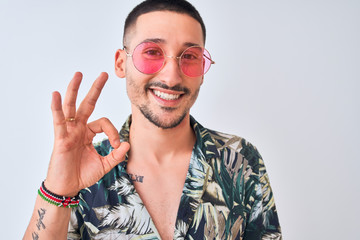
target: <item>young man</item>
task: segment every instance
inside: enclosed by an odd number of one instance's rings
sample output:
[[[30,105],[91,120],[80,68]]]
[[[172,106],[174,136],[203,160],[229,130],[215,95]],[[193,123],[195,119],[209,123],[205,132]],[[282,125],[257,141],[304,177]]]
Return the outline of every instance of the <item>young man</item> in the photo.
[[[196,9],[184,0],[172,1],[148,0],[137,6],[127,17],[124,32],[124,49],[116,51],[115,70],[118,77],[126,79],[128,96],[131,102],[132,114],[124,125],[119,134],[109,120],[103,119],[87,123],[107,78],[106,72],[100,75],[79,107],[74,108],[82,74],[77,72],[68,87],[63,104],[58,92],[53,93],[52,105],[55,133],[55,142],[47,176],[39,191],[33,215],[25,235],[25,239],[75,239],[264,239],[281,239],[280,228],[271,190],[263,161],[255,148],[243,139],[209,130],[203,127],[190,116],[189,112],[197,97],[205,73],[213,62],[205,48],[205,27]],[[105,132],[110,139],[93,146],[92,140],[96,133]],[[74,206],[72,211],[65,206]]]

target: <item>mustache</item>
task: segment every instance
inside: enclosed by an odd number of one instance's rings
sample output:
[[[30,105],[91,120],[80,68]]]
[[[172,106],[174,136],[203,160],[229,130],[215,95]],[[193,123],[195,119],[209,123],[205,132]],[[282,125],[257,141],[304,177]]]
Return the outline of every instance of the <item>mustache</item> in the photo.
[[[159,82],[155,82],[151,83],[147,83],[145,86],[145,89],[147,89],[151,87],[157,87],[162,88],[167,90],[180,91],[184,92],[184,94],[189,94],[190,92],[190,90],[188,88],[184,87],[179,84],[176,85],[171,87],[163,83]]]

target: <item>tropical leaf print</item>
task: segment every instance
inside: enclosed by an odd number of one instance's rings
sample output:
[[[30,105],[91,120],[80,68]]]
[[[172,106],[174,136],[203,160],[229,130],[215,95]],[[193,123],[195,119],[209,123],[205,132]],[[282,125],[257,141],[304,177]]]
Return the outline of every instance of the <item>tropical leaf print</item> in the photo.
[[[123,202],[111,207],[107,206],[99,207],[94,209],[97,217],[100,221],[99,227],[103,229],[122,229],[117,231],[126,232],[127,234],[142,235],[152,233],[150,216],[142,202],[139,196],[136,192],[134,187],[131,183],[128,178],[120,177],[110,186],[109,190],[114,191],[121,195],[124,200]]]
[[[196,142],[192,153],[188,171],[181,196],[174,232],[174,239],[200,240],[229,239],[245,240],[274,239],[281,239],[281,232],[272,191],[264,163],[257,149],[243,138],[210,130],[203,127],[191,117],[190,121],[196,135]],[[127,155],[125,160],[114,168],[94,185],[80,192],[80,206],[72,211],[68,235],[68,239],[116,239],[123,240],[133,239],[150,240],[161,239],[150,216],[126,171]],[[100,143],[94,145],[99,154],[106,155],[113,150],[108,140],[104,140]],[[131,121],[131,115],[120,132],[121,141],[128,141]]]

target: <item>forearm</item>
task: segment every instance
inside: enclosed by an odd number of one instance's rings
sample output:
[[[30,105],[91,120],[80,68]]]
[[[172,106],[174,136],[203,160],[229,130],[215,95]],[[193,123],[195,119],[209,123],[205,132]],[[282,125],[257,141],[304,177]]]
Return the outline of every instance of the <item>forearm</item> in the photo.
[[[38,195],[36,201],[33,213],[29,224],[26,231],[23,239],[27,240],[53,239],[66,239],[67,233],[70,217],[71,209],[68,208],[58,207],[49,203],[44,200]]]

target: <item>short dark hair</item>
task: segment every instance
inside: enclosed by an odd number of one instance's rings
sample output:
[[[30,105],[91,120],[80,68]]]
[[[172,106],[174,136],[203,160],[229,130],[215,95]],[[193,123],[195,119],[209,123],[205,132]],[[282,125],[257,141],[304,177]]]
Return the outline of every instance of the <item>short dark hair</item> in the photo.
[[[192,17],[200,23],[202,29],[204,42],[206,38],[206,30],[205,25],[199,13],[194,6],[185,0],[145,0],[134,8],[127,17],[125,21],[123,36],[123,41],[125,45],[125,37],[129,28],[135,24],[139,16],[150,12],[159,11],[170,11],[183,14],[186,14]]]

